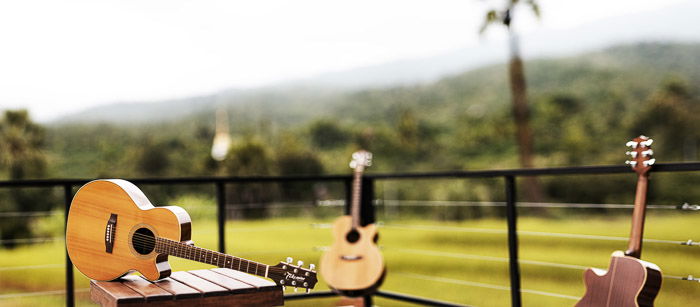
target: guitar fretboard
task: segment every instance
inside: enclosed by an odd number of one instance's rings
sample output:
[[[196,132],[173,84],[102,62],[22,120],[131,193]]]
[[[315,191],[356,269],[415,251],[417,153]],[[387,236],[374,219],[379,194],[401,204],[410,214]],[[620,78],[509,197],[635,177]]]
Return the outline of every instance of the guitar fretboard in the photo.
[[[364,172],[360,169],[354,172],[354,177],[353,181],[351,205],[351,214],[353,227],[356,228],[360,227],[360,206],[361,190],[362,172]]]
[[[155,244],[155,252],[165,254],[209,264],[223,268],[227,268],[264,277],[267,277],[269,266],[264,264],[210,250],[163,238],[157,237]]]

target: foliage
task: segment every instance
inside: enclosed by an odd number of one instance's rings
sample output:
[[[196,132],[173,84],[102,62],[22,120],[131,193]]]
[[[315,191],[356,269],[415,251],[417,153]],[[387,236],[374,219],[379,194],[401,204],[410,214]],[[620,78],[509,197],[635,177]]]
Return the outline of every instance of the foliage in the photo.
[[[27,111],[23,110],[16,111],[8,110],[0,121],[0,173],[6,173],[8,178],[15,180],[41,178],[47,176],[47,163],[46,158],[42,150],[44,145],[45,136],[43,128],[31,120]],[[13,212],[26,211],[41,211],[51,209],[52,202],[46,200],[42,194],[33,189],[12,189],[0,191],[0,211],[9,211]],[[31,238],[30,217],[22,217],[14,219],[6,218],[0,225],[0,237],[3,241],[3,245],[10,247],[15,246],[16,239]]]
[[[44,176],[92,178],[97,177],[122,177],[225,175],[245,176],[350,173],[347,165],[351,153],[361,147],[374,152],[374,164],[367,172],[409,172],[466,169],[518,168],[516,145],[504,65],[493,65],[428,83],[342,92],[304,89],[276,89],[257,94],[240,95],[228,104],[233,142],[229,157],[220,163],[210,157],[214,112],[203,111],[177,120],[137,125],[85,124],[65,124],[50,126],[44,131],[48,170]],[[661,162],[697,160],[699,144],[697,130],[700,75],[700,60],[700,45],[648,43],[615,47],[570,58],[532,60],[527,63],[532,126],[535,142],[536,165],[546,167],[611,164],[619,165],[625,160],[623,143],[641,133],[655,138],[656,158]],[[585,185],[586,178],[542,179],[547,201],[630,201],[631,196],[615,194],[626,189],[619,180],[611,179],[603,186]],[[488,200],[488,195],[499,195],[499,187],[484,185],[436,185],[426,184],[418,186],[410,184],[399,186],[395,195],[428,199],[455,199]],[[323,192],[313,192],[310,186],[298,187],[302,194],[293,192],[297,187],[259,184],[248,187],[248,192],[229,190],[229,201],[248,204],[297,199],[324,199]],[[693,180],[670,179],[666,187],[653,195],[657,199],[678,199],[679,195],[692,202],[700,193],[691,188]],[[231,185],[230,189],[239,189],[242,185]],[[2,176],[9,178],[6,166]],[[189,187],[179,192],[194,191]]]

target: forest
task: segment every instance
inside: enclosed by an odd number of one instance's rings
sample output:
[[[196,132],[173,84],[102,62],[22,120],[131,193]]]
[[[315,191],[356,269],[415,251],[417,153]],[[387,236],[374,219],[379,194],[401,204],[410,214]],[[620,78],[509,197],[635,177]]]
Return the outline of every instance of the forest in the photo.
[[[342,90],[308,86],[267,88],[256,91],[226,91],[215,95],[147,105],[141,110],[138,104],[122,104],[94,110],[43,125],[35,123],[25,111],[6,111],[0,125],[1,178],[7,180],[42,178],[109,178],[350,174],[347,163],[352,152],[361,148],[374,152],[374,165],[367,171],[371,173],[417,172],[519,168],[505,65],[493,65],[447,77],[431,83],[358,90]],[[621,165],[625,160],[625,142],[641,133],[653,137],[657,162],[697,161],[700,142],[700,87],[700,44],[640,43],[618,46],[569,57],[530,60],[525,63],[535,144],[535,167],[550,167],[597,165]],[[631,202],[633,176],[596,178],[596,185],[587,177],[541,178],[545,200],[555,202],[618,203]],[[499,188],[486,181],[466,184],[454,183],[398,184],[392,195],[399,199],[491,201],[501,199]],[[696,200],[700,194],[690,189],[700,178],[689,176],[660,181],[649,200],[667,204]],[[226,109],[233,141],[227,156],[221,163],[211,158],[215,111]],[[0,211],[48,210],[52,202],[38,201],[36,193],[3,190]],[[289,194],[279,189],[259,189],[254,195],[233,200],[245,203],[307,199],[322,200],[333,196],[313,191]],[[198,109],[174,118],[167,116],[168,111],[188,104]],[[95,121],[101,111],[111,114],[110,120]],[[140,112],[139,119],[130,115]]]

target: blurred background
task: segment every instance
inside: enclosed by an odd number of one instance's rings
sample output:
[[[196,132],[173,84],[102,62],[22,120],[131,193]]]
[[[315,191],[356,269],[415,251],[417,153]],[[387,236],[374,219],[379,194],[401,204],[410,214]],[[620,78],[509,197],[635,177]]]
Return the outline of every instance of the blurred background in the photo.
[[[697,162],[700,141],[700,2],[679,0],[396,1],[29,1],[0,2],[0,180],[59,178],[124,178],[349,174],[350,153],[361,148],[374,152],[374,162],[368,173],[396,173],[624,164],[625,142],[642,133],[653,137],[657,162]],[[375,202],[389,274],[383,289],[476,306],[509,305],[503,183],[497,179],[383,180],[375,182]],[[611,251],[626,247],[636,175],[548,176],[518,181],[519,200],[531,205],[519,208],[524,306],[571,306],[584,292],[581,273],[588,266],[606,268]],[[343,212],[345,186],[337,181],[227,184],[227,252],[272,265],[290,255],[314,264],[331,239],[328,223]],[[0,188],[0,306],[51,306],[64,303],[63,190],[55,188]],[[662,307],[694,303],[700,285],[681,278],[697,274],[698,246],[680,246],[679,242],[700,238],[697,213],[675,209],[684,203],[697,204],[700,196],[698,173],[654,174],[650,190],[646,237],[658,240],[645,246],[644,259],[659,265],[668,276],[657,301]],[[150,185],[141,187],[154,204],[184,206],[192,216],[194,241],[200,246],[216,249],[216,200],[213,186]],[[77,305],[90,305],[87,280],[76,271]],[[172,259],[175,271],[207,266]],[[378,299],[375,304],[391,306],[398,302]],[[332,306],[336,300],[326,299],[313,302]]]

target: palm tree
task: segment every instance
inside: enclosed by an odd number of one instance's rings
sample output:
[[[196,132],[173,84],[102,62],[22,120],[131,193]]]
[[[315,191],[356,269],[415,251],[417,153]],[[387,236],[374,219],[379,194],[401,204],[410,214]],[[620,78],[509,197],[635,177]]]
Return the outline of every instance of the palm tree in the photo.
[[[490,25],[497,24],[502,24],[507,28],[509,35],[510,61],[509,62],[509,76],[514,120],[516,125],[516,140],[518,144],[520,165],[524,168],[529,168],[533,167],[534,146],[532,130],[529,123],[529,110],[527,101],[526,84],[523,65],[520,54],[517,35],[512,26],[514,9],[519,5],[525,3],[539,19],[540,14],[540,10],[538,5],[535,0],[509,0],[503,10],[492,9],[487,12],[485,21],[480,30],[482,34]],[[542,196],[541,189],[537,180],[533,177],[525,177],[524,196],[529,201],[542,201]]]

